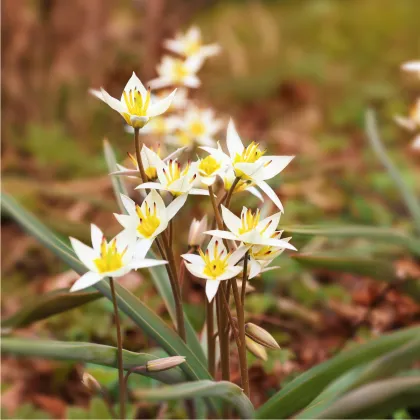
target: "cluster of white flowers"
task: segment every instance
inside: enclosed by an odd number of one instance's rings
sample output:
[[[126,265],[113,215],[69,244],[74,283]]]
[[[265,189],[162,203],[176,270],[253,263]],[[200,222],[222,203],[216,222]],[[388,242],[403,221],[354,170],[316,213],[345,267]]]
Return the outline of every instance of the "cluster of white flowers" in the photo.
[[[166,143],[184,146],[165,158],[160,157],[160,148],[153,150],[142,144],[138,155],[142,162],[130,154],[135,169],[128,169],[121,165],[111,176],[126,176],[138,179],[143,172],[142,182],[135,188],[147,194],[140,205],[125,195],[120,196],[127,214],[114,214],[123,229],[111,242],[107,242],[99,228],[92,225],[92,249],[72,238],[71,242],[76,253],[89,271],[76,282],[71,290],[81,290],[108,276],[119,277],[131,270],[168,263],[144,258],[152,245],[162,234],[167,244],[168,236],[166,232],[170,222],[184,205],[189,195],[210,196],[214,209],[220,210],[224,225],[217,230],[207,230],[207,216],[200,222],[193,220],[189,240],[189,253],[182,255],[188,270],[195,276],[206,280],[206,293],[209,300],[213,299],[221,281],[238,277],[247,265],[247,278],[253,278],[262,272],[275,268],[268,265],[285,249],[296,250],[289,242],[291,238],[281,238],[282,231],[277,230],[283,207],[278,197],[267,181],[280,173],[292,160],[294,156],[268,156],[260,144],[254,142],[244,145],[231,119],[228,125],[226,139],[227,154],[214,138],[222,127],[222,122],[215,120],[213,110],[202,110],[193,105],[184,106],[184,114],[162,116],[174,106],[181,91],[176,89],[162,99],[148,91],[134,72],[123,91],[120,101],[112,97],[103,89],[90,92],[122,115],[126,123],[134,129],[136,133],[155,133],[168,134],[176,127],[182,127],[182,132],[189,138],[181,139],[179,134],[165,136]],[[184,35],[180,34],[173,40],[166,41],[164,46],[183,58],[164,57],[158,68],[159,76],[148,84],[152,87],[184,86],[197,87],[200,83],[195,73],[202,64],[204,59],[219,52],[218,45],[202,45],[200,31],[194,26]],[[247,191],[264,200],[260,190],[266,194],[280,211],[260,221],[260,210],[253,211],[244,207],[239,218],[228,209],[230,198],[237,193]],[[179,159],[193,138],[207,154],[192,162],[181,163]],[[205,234],[213,236],[204,252],[200,247]],[[186,103],[186,96],[182,93],[180,103]],[[218,197],[214,196],[214,186],[218,186]],[[228,240],[232,249],[227,249]]]
[[[409,111],[408,116],[396,116],[395,121],[402,127],[415,134],[412,145],[413,149],[420,150],[420,97],[415,102],[411,107]],[[420,77],[420,61],[411,61],[404,63],[401,67],[403,70],[408,72],[413,73]]]

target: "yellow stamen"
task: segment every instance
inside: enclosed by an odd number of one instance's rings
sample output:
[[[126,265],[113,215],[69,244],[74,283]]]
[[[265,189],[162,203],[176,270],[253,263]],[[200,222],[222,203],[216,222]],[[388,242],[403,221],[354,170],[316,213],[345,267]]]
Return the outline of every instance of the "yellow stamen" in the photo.
[[[209,155],[205,159],[201,160],[198,166],[198,168],[200,175],[205,176],[210,176],[214,174],[221,166],[220,162],[217,161],[213,156]]]
[[[156,230],[160,225],[160,220],[157,214],[157,208],[155,202],[152,211],[146,202],[143,207],[144,207],[143,212],[140,206],[136,205],[136,212],[139,218],[139,225],[137,226],[137,230],[140,235],[145,238],[151,238]]]
[[[197,120],[195,121],[194,121],[190,124],[189,129],[192,134],[192,135],[197,137],[201,136],[206,133],[206,128],[204,124],[201,121]]]
[[[188,74],[188,70],[187,70],[183,61],[179,59],[175,59],[173,62],[173,66],[172,70],[173,74],[173,78],[175,82],[181,83],[183,80]]]
[[[147,111],[150,103],[150,90],[148,90],[144,101],[141,94],[138,90],[133,91],[131,89],[129,92],[123,91],[123,98],[129,114],[141,117],[147,115]]]
[[[100,257],[93,261],[97,268],[100,273],[111,272],[117,270],[123,266],[122,259],[127,249],[127,248],[121,253],[118,252],[115,238],[109,245],[104,237],[103,238],[100,248]]]
[[[241,154],[237,153],[233,160],[234,168],[237,163],[254,163],[263,156],[266,152],[266,150],[261,150],[258,143],[252,142],[248,147],[243,150]],[[235,172],[236,176],[244,178],[249,178],[240,170],[235,167]]]
[[[259,222],[260,216],[260,211],[259,209],[253,214],[251,210],[249,208],[246,213],[242,213],[241,216],[241,226],[239,229],[239,234],[243,234],[248,232],[256,228]]]
[[[205,264],[203,272],[206,275],[211,277],[215,279],[225,273],[228,266],[228,260],[232,252],[229,252],[226,256],[222,257],[226,250],[222,249],[219,253],[218,242],[216,240],[213,252],[213,259],[209,254],[208,249],[205,254],[199,247],[198,251]]]

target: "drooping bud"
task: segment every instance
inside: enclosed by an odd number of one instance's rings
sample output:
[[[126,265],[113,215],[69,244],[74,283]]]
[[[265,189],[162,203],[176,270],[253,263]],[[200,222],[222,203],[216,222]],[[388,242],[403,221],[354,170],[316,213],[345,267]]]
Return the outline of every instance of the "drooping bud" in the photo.
[[[270,349],[280,349],[279,345],[276,341],[273,336],[264,329],[255,324],[251,323],[247,323],[245,326],[245,334],[254,341],[261,345]]]
[[[82,376],[82,381],[83,385],[87,388],[92,395],[95,395],[102,392],[102,388],[98,381],[90,374],[86,372],[84,372]]]
[[[186,358],[183,356],[171,356],[173,357],[169,357],[152,360],[147,362],[146,364],[146,368],[148,372],[158,372],[167,370],[175,367],[185,362]]]
[[[256,357],[264,361],[268,360],[267,359],[267,353],[265,348],[259,344],[257,343],[247,336],[245,338],[246,349]]]
[[[201,246],[205,238],[204,232],[208,230],[207,227],[207,215],[200,220],[194,219],[193,220],[190,227],[188,239],[188,245],[191,247],[195,246],[197,247]]]

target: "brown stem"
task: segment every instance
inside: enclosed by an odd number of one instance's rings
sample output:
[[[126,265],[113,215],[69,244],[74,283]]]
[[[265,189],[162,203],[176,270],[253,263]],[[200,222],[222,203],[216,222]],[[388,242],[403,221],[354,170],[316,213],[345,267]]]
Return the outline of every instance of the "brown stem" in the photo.
[[[214,298],[210,303],[206,297],[206,328],[207,338],[208,360],[208,369],[210,374],[214,379],[215,375],[215,350],[214,327]]]
[[[245,304],[245,302],[246,287],[248,268],[248,260],[249,252],[248,250],[245,254],[244,259],[243,272],[243,276],[241,288],[241,304],[243,308]]]
[[[230,381],[230,374],[229,351],[229,342],[228,337],[226,333],[226,324],[224,315],[222,299],[220,290],[216,295],[216,301],[218,317],[218,328],[219,336],[220,352],[221,362],[222,380]],[[219,285],[221,289],[224,285]]]
[[[141,157],[141,151],[143,147],[143,143],[140,139],[139,130],[139,128],[134,128],[134,138],[136,154],[136,158],[139,169],[141,176],[143,184],[144,183],[148,181],[148,178],[145,172],[143,164]]]
[[[214,195],[212,186],[208,186],[209,193],[213,209],[217,224],[219,229],[223,230],[223,221],[219,211],[218,204],[217,206],[216,200]]]
[[[229,190],[226,198],[225,205],[228,209],[230,207],[230,203],[234,190],[235,189],[237,185],[240,180],[240,178],[238,177],[236,177]]]
[[[229,306],[225,291],[222,289],[222,297],[226,312],[228,315],[229,320],[231,328],[233,332],[234,336],[238,348],[238,350],[241,344],[241,343],[236,326],[232,315]]]
[[[120,322],[114,282],[113,278],[110,278],[110,285],[113,304],[114,314],[116,327],[117,339],[118,368],[119,380],[119,387],[120,409],[120,419],[126,419],[125,400],[126,400],[125,395],[126,394],[125,390],[124,371],[122,349],[122,340]]]

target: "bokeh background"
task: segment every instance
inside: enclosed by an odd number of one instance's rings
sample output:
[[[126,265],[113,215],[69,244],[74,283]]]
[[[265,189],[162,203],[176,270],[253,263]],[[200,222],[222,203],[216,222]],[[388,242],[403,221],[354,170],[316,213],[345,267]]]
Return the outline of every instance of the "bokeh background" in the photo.
[[[277,186],[287,211],[281,222],[289,225],[343,223],[410,228],[411,224],[396,188],[372,152],[364,132],[364,114],[369,105],[377,111],[383,141],[407,184],[420,194],[420,155],[410,148],[412,135],[394,124],[394,115],[407,115],[409,107],[420,91],[420,80],[399,70],[402,62],[420,57],[419,0],[274,0],[268,1],[158,0],[2,0],[2,187],[63,236],[88,237],[88,222],[93,221],[111,235],[118,229],[111,212],[117,210],[102,150],[104,136],[109,139],[121,161],[133,147],[130,135],[124,132],[121,117],[87,93],[88,88],[102,86],[117,97],[133,70],[145,81],[155,77],[155,67],[164,52],[161,41],[194,23],[202,29],[205,41],[220,43],[224,52],[208,61],[199,75],[203,86],[191,95],[200,103],[214,108],[220,118],[234,117],[242,137],[265,142],[273,153],[297,155]],[[253,360],[251,371],[256,405],[264,401],[280,386],[299,372],[329,357],[347,340],[381,290],[382,283],[368,277],[306,270],[286,256],[279,271],[268,274],[255,287],[261,292],[250,297],[247,309],[251,320],[267,327],[284,347],[266,362]],[[75,405],[85,414],[96,409],[80,383],[81,367],[75,364],[5,358],[2,368],[2,418],[75,418]],[[76,276],[6,217],[2,218],[2,311],[5,318],[46,291],[71,285]],[[24,336],[86,341],[113,344],[112,307],[101,300],[17,331]],[[381,301],[355,335],[371,335],[417,322],[420,310],[411,298],[393,291]],[[167,317],[162,302],[147,279],[134,273],[123,281],[157,311]],[[203,325],[202,288],[191,283],[187,291],[187,310],[197,330]],[[126,319],[124,347],[136,351],[152,346]],[[191,217],[203,215],[209,203],[202,202],[192,210],[191,204],[183,213],[179,237],[184,240]],[[113,387],[116,379],[113,371],[88,366],[98,379]],[[318,239],[304,244],[309,250],[334,249],[337,240]],[[144,417],[153,416],[163,407],[145,403],[137,408]],[[365,249],[363,240],[353,240],[340,248]],[[404,254],[395,253],[396,262],[414,265]],[[170,404],[166,412],[176,417],[177,404]],[[136,378],[144,386],[149,380]]]

